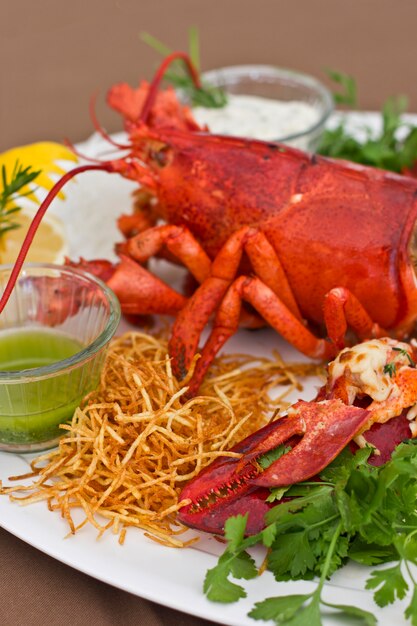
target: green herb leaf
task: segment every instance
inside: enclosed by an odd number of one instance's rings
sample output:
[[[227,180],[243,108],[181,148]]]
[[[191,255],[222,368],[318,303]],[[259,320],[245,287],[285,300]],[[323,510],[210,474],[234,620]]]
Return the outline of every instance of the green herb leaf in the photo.
[[[405,617],[410,619],[412,626],[417,626],[417,588],[415,587],[413,592],[412,599],[409,605],[406,609],[404,615],[405,613]]]
[[[397,172],[403,172],[412,169],[417,160],[417,128],[403,122],[402,115],[405,111],[407,106],[407,100],[403,95],[388,99],[384,104],[381,111],[382,127],[379,134],[373,135],[368,127],[363,129],[367,137],[365,141],[359,141],[348,132],[344,120],[335,128],[324,131],[318,151],[322,155],[350,160],[359,163]],[[326,73],[342,90],[333,94],[336,103],[348,105],[352,108],[356,108],[356,84],[353,78],[340,72],[330,70]],[[397,133],[401,128],[402,134]]]
[[[226,521],[225,526],[225,536],[229,543],[229,550],[233,552],[242,541],[244,537],[248,516],[247,512],[245,515],[238,515],[230,518]]]
[[[381,546],[378,544],[365,542],[360,536],[357,536],[352,543],[349,549],[349,558],[364,565],[372,566],[396,560],[398,557],[398,553],[394,546],[390,545],[386,546]]]
[[[229,581],[228,577],[230,573],[229,568],[223,567],[220,563],[213,568],[207,571],[203,586],[204,592],[209,600],[224,603],[231,603],[243,598],[247,595],[243,587]]]
[[[270,465],[292,449],[290,446],[280,445],[263,454],[257,458],[257,462],[263,470],[267,469]]]
[[[203,84],[201,89],[196,88],[183,63],[179,60],[172,63],[171,70],[165,73],[165,80],[184,93],[185,96],[193,106],[201,106],[207,108],[223,108],[227,103],[227,95],[223,89],[211,85]],[[193,27],[189,30],[189,55],[194,65],[199,72],[200,69],[200,63],[199,40],[197,28]],[[144,42],[165,57],[172,53],[172,50],[160,41],[148,33],[143,32],[140,37]]]
[[[266,515],[265,519],[268,524],[275,522],[278,522],[285,527],[287,521],[291,522],[291,526],[293,523],[293,514],[305,508],[310,502],[316,502],[319,507],[322,502],[330,497],[333,491],[332,487],[318,483],[314,487],[310,487],[307,495],[300,497],[296,497],[292,500],[278,505],[270,510]],[[297,493],[297,484],[287,492],[287,497],[294,497]]]
[[[258,574],[254,561],[246,552],[240,552],[236,554],[232,554],[225,552],[220,558],[218,564],[207,572],[204,583],[204,591],[210,600],[224,603],[228,603],[236,601],[242,597],[246,597],[246,593],[242,586],[236,584],[230,581],[228,577],[231,575],[239,579],[248,579],[256,577]]]
[[[349,605],[334,604],[322,601],[322,603],[326,606],[337,609],[339,611],[343,614],[354,617],[354,618],[358,618],[368,626],[376,626],[378,622],[373,614],[360,608]]]
[[[409,360],[410,366],[415,367],[416,365],[415,363],[406,349],[395,347],[391,348],[395,351],[399,352],[400,355],[405,357]]]
[[[408,585],[403,576],[400,564],[389,568],[388,568],[371,572],[371,577],[366,581],[366,589],[378,589],[374,595],[374,599],[377,604],[382,607],[394,602],[396,598],[400,599],[404,598],[408,589]]]
[[[259,620],[274,620],[278,625],[292,618],[311,597],[311,593],[305,595],[294,595],[268,598],[261,602],[256,603],[255,606],[248,615],[254,619]]]
[[[316,564],[316,559],[313,547],[310,542],[308,532],[306,531],[301,531],[288,534],[278,536],[273,545],[273,551],[268,560],[268,568],[273,572],[275,577],[279,580],[286,579],[288,574],[293,579],[297,579],[304,576],[307,571],[313,571]]]
[[[287,487],[283,487],[271,489],[270,495],[267,497],[266,501],[272,503],[272,502],[276,502],[281,500],[285,494],[290,488],[289,486],[285,486]]]
[[[228,526],[229,546],[219,561],[216,573],[212,571],[206,584],[207,592],[221,601],[229,601],[243,597],[244,589],[230,581],[229,576],[251,578],[256,575],[256,568],[246,549],[258,542],[268,547],[267,567],[279,581],[320,578],[318,585],[313,593],[288,599],[272,598],[257,604],[250,615],[256,619],[273,619],[275,623],[287,626],[320,625],[320,604],[324,605],[361,620],[368,626],[375,626],[375,619],[371,614],[356,607],[326,604],[321,597],[325,581],[350,558],[367,566],[390,562],[391,566],[371,572],[366,588],[374,590],[374,599],[380,607],[404,598],[410,586],[414,593],[405,614],[416,626],[417,596],[417,583],[413,578],[411,563],[417,564],[417,440],[411,440],[397,446],[390,461],[379,467],[370,465],[366,462],[371,450],[360,450],[354,455],[346,449],[320,476],[324,483],[309,481],[290,487],[286,493],[292,500],[280,503],[268,512],[266,529],[253,537],[244,537],[244,519],[240,516]]]
[[[394,362],[389,362],[391,363],[388,363],[384,366],[383,371],[385,374],[389,374],[390,378],[391,377],[395,376],[396,372],[396,366]]]
[[[314,597],[314,595],[312,601],[308,604],[303,606],[293,617],[286,621],[280,623],[289,626],[306,626],[307,623],[310,626],[322,626],[322,622],[320,612],[320,604],[318,596]]]
[[[357,92],[356,81],[349,75],[334,70],[328,69],[326,71],[330,79],[337,83],[341,87],[341,91],[333,94],[334,101],[338,104],[345,104],[355,109],[357,102]]]
[[[33,171],[30,166],[24,168],[17,160],[9,177],[4,164],[1,169],[0,207],[0,237],[11,230],[18,228],[18,224],[13,222],[13,218],[20,209],[16,204],[17,199],[28,194],[19,194],[20,190],[35,180],[37,176],[42,172],[38,171]]]
[[[269,548],[272,545],[277,533],[277,529],[275,525],[273,524],[272,524],[268,526],[261,532],[262,537],[262,541],[263,545]]]

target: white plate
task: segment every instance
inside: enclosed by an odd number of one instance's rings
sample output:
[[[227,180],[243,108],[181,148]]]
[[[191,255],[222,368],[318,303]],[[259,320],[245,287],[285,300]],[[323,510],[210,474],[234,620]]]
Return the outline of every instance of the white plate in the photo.
[[[68,527],[58,514],[49,512],[43,502],[24,507],[11,502],[5,497],[0,497],[0,525],[21,539],[60,561],[109,584],[152,601],[223,624],[238,626],[252,626],[256,623],[246,615],[254,603],[271,596],[308,592],[314,588],[314,583],[308,582],[277,583],[268,571],[255,581],[243,582],[249,597],[231,605],[224,605],[208,602],[203,594],[202,588],[205,572],[216,564],[216,556],[222,552],[222,546],[212,537],[204,536],[195,548],[179,550],[162,547],[143,536],[140,531],[129,530],[123,548],[117,542],[117,538],[109,533],[97,541],[95,529],[86,526],[74,536],[67,537]],[[96,256],[109,257],[112,253],[114,242],[119,238],[115,225],[115,218],[123,211],[128,212],[131,206],[130,193],[135,186],[113,174],[89,173],[79,177],[77,184],[69,184],[66,189],[67,199],[65,203],[56,201],[53,211],[62,216],[67,227],[72,257],[79,255],[89,258]],[[371,593],[363,589],[370,570],[361,566],[349,565],[335,575],[330,583],[325,585],[325,598],[336,603],[351,604],[373,612],[385,624],[406,625],[403,614],[407,602],[403,601],[382,610],[374,604]],[[272,346],[278,348],[285,358],[301,361],[300,355],[287,346],[270,329],[256,332],[241,331],[227,345],[227,351],[244,351],[259,355],[268,355]],[[29,456],[0,453],[0,477],[6,485],[8,476],[28,472]],[[95,155],[103,143],[94,139],[82,146],[91,155]],[[341,622],[327,614],[323,622],[325,626],[340,626]],[[305,400],[314,396],[314,384],[310,384],[301,395]],[[262,560],[262,553],[255,551],[254,556]]]

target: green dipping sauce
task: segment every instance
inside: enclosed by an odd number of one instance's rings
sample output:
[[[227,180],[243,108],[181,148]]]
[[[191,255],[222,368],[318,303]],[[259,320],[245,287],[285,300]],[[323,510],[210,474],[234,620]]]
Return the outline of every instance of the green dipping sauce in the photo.
[[[76,354],[82,348],[82,344],[73,338],[53,330],[14,330],[0,332],[0,370],[13,371],[42,367],[70,357]]]
[[[21,329],[0,331],[0,444],[11,444],[10,449],[15,445],[16,449],[27,444],[34,444],[33,449],[42,447],[42,443],[52,442],[64,433],[58,425],[71,419],[75,409],[79,404],[83,396],[93,387],[97,380],[96,371],[92,372],[90,361],[44,377],[35,376],[34,368],[51,365],[78,353],[83,346],[78,340],[54,329],[38,329],[34,330]],[[14,379],[12,374],[17,371],[22,372],[18,379]]]

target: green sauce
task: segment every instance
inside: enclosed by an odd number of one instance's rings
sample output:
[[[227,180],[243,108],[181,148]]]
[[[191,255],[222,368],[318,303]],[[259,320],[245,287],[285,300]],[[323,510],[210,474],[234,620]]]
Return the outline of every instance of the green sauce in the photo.
[[[0,378],[0,447],[4,444],[18,445],[47,443],[64,434],[58,425],[71,419],[74,411],[83,397],[96,383],[98,374],[95,366],[88,362],[60,373],[40,379],[24,379],[23,375],[16,380]],[[28,376],[34,375],[33,368],[47,366],[75,355],[83,346],[79,341],[56,330],[23,330],[0,331],[0,373],[26,370]]]
[[[56,331],[40,330],[16,330],[12,331],[4,331],[0,333],[0,370],[13,371],[36,368],[52,364],[72,356],[79,352],[82,347],[81,343],[73,338]]]

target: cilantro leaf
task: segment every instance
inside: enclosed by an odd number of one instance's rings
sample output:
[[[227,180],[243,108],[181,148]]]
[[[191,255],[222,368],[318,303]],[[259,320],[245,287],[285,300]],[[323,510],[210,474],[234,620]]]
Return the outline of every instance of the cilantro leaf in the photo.
[[[417,587],[415,587],[413,592],[412,599],[409,605],[406,609],[404,614],[406,618],[410,618],[412,626],[417,626]]]
[[[380,133],[373,136],[370,129],[364,129],[367,136],[366,141],[360,141],[350,134],[343,120],[335,129],[327,129],[323,134],[318,151],[322,155],[350,160],[359,163],[397,172],[402,172],[412,169],[417,160],[417,128],[403,122],[402,115],[405,111],[407,106],[407,100],[403,95],[388,99],[383,105],[381,113],[382,125]],[[357,102],[357,91],[355,79],[340,72],[328,71],[328,75],[336,84],[339,89],[333,96],[336,103],[347,105],[351,108],[356,108]],[[401,130],[402,134],[397,133]]]
[[[268,598],[261,602],[257,602],[248,615],[254,619],[261,620],[273,620],[278,624],[281,622],[292,618],[303,605],[311,596],[311,594],[306,594],[304,595],[294,595]]]
[[[319,607],[319,603],[316,598],[309,594],[307,595],[295,595],[283,597],[270,598],[262,602],[255,604],[255,608],[248,615],[256,620],[274,620],[278,625],[283,624],[287,626],[305,626],[306,623],[310,626],[322,626]],[[311,597],[313,597],[309,604],[305,604]]]
[[[263,545],[270,548],[276,538],[277,530],[276,526],[272,524],[273,525],[266,526],[266,528],[261,532]]]
[[[244,515],[238,515],[230,518],[226,521],[225,526],[225,536],[229,543],[229,549],[232,553],[242,541],[244,537],[248,516],[248,512]]]
[[[282,576],[288,573],[293,579],[297,579],[308,571],[312,571],[316,563],[316,559],[308,535],[306,530],[278,536],[273,545],[273,551],[268,560],[268,566],[279,581]]]
[[[361,467],[367,467],[367,462],[373,450],[369,447],[358,450],[354,455],[347,446],[320,474],[320,480],[344,487],[353,469],[357,469]]]
[[[401,571],[401,567],[400,563],[398,565],[388,568],[371,572],[371,576],[366,583],[366,589],[378,589],[374,594],[374,601],[381,607],[383,607],[394,602],[396,598],[400,599],[404,598],[408,589],[408,585]]]
[[[273,462],[277,460],[292,449],[290,446],[279,445],[271,450],[263,454],[257,458],[257,462],[263,470],[267,469]]]
[[[266,501],[271,503],[274,502],[280,501],[283,497],[290,487],[286,485],[286,487],[275,488],[271,489],[270,495],[267,497]]]
[[[322,601],[323,605],[336,609],[342,613],[355,618],[358,618],[362,621],[368,626],[377,626],[377,620],[373,614],[360,608],[349,605],[334,604]]]
[[[204,592],[209,600],[217,602],[226,603],[234,602],[242,598],[246,597],[246,593],[242,586],[231,582],[228,578],[230,571],[229,569],[218,564],[217,566],[207,571],[203,586]]]
[[[296,497],[292,500],[278,505],[269,510],[265,517],[267,524],[279,521],[285,525],[285,520],[289,521],[293,518],[287,516],[289,513],[293,514],[303,509],[311,502],[316,502],[319,507],[325,499],[332,497],[331,496],[333,490],[330,486],[318,484],[309,490],[307,495],[300,497]],[[293,497],[297,492],[297,486],[291,488],[287,493],[288,497]]]
[[[310,626],[322,626],[322,622],[321,618],[320,609],[319,596],[314,596],[312,601],[308,604],[303,606],[291,619],[286,622],[286,626],[304,626],[307,624]]]
[[[320,598],[326,579],[349,558],[368,566],[391,562],[391,566],[372,572],[365,588],[373,590],[376,603],[382,607],[404,597],[411,585],[413,595],[405,614],[417,626],[417,583],[413,577],[412,563],[417,564],[417,441],[411,440],[398,446],[387,463],[379,467],[367,464],[371,449],[360,450],[354,454],[345,449],[321,474],[320,479],[325,482],[308,481],[292,486],[285,492],[286,500],[273,507],[266,516],[267,526],[257,535],[245,538],[245,517],[239,516],[227,526],[228,548],[219,561],[217,573],[205,582],[212,598],[219,597],[220,601],[230,601],[243,596],[244,590],[229,580],[230,576],[251,578],[256,575],[255,565],[245,550],[258,542],[269,548],[266,559],[267,566],[277,580],[302,579],[312,580],[316,576],[321,576],[316,590],[309,595],[286,598],[271,598],[256,605],[250,615],[256,619],[273,619],[278,625],[293,626],[320,626],[320,604],[360,620],[368,626],[375,626],[375,619],[372,614],[355,607],[327,604]]]
[[[399,553],[403,559],[411,562],[417,565],[417,538],[416,534],[410,533],[411,534],[406,536],[402,535],[398,535],[395,545]]]
[[[394,546],[390,545],[381,547],[378,543],[369,543],[363,540],[360,536],[356,536],[354,540],[351,543],[348,552],[349,558],[364,565],[376,565],[396,560],[398,557],[398,553]]]
[[[242,551],[235,555],[233,559],[230,564],[230,569],[231,573],[235,578],[240,579],[249,579],[254,578],[258,575],[258,571],[256,567],[255,563],[252,557],[246,552]]]
[[[237,578],[241,578],[248,579],[256,577],[258,573],[254,562],[247,552],[240,552],[236,554],[231,554],[226,551],[220,558],[217,565],[208,571],[205,578],[203,588],[209,600],[225,603],[228,603],[236,601],[241,598],[246,597],[246,593],[243,587],[232,582],[228,578],[230,574]]]

